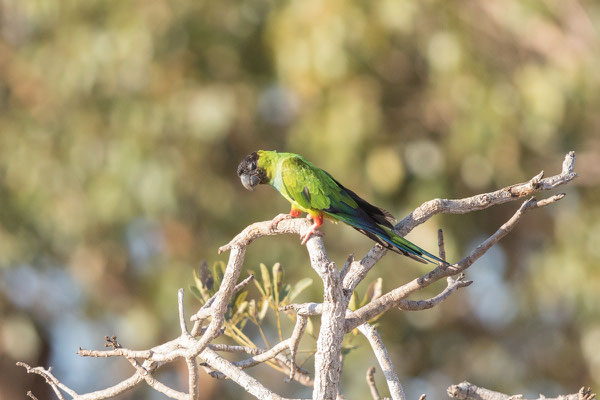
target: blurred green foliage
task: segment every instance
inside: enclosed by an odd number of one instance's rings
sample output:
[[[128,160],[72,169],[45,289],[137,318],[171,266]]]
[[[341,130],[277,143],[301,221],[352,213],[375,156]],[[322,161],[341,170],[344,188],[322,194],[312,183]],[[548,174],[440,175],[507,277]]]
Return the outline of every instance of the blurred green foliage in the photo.
[[[234,171],[241,157],[259,148],[299,152],[364,197],[401,217],[422,202],[435,197],[463,197],[528,179],[543,169],[555,174],[566,151],[576,150],[578,179],[560,204],[528,214],[522,225],[467,274],[476,283],[434,310],[415,313],[390,312],[377,321],[412,398],[424,392],[441,399],[446,386],[464,379],[499,391],[552,394],[576,391],[582,384],[600,386],[600,134],[600,41],[600,5],[590,0],[447,2],[439,0],[321,1],[148,1],[0,0],[0,372],[0,391],[10,398],[22,397],[28,386],[42,399],[51,396],[44,384],[14,367],[14,360],[55,366],[55,372],[82,392],[130,372],[128,364],[115,362],[93,381],[88,377],[112,361],[78,360],[73,354],[78,346],[99,347],[105,334],[116,334],[124,346],[149,347],[177,333],[176,289],[192,284],[191,271],[203,261],[223,261],[215,250],[252,221],[269,219],[289,206],[276,193],[266,188],[248,194],[240,185]],[[408,236],[425,248],[435,249],[436,228],[444,227],[450,260],[457,259],[498,227],[515,209],[516,203],[469,215],[437,217]],[[247,252],[248,269],[281,262],[290,283],[314,277],[304,250],[292,236],[260,239]],[[327,225],[325,241],[331,256],[341,264],[350,251],[362,255],[373,243],[347,227]],[[384,277],[384,292],[425,271],[402,256],[388,255],[371,274]],[[363,345],[345,361],[344,390],[365,397],[364,367],[376,361]],[[205,378],[207,398],[240,397],[239,389]],[[273,381],[272,372],[258,369],[255,375],[283,394],[307,395],[296,386]],[[320,286],[316,283],[298,299],[319,302]],[[278,333],[275,320],[263,332],[273,341]],[[160,379],[186,385],[176,373]]]

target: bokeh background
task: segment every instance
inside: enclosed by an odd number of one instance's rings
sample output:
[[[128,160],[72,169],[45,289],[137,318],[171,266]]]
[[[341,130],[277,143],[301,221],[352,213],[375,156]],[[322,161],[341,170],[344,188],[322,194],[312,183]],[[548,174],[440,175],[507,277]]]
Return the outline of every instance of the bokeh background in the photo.
[[[190,286],[194,267],[228,258],[216,249],[250,223],[287,211],[289,205],[269,187],[247,193],[234,174],[240,158],[258,148],[299,152],[364,197],[402,217],[427,199],[464,197],[529,179],[541,170],[557,174],[567,150],[576,150],[578,177],[559,204],[529,213],[514,232],[467,271],[474,284],[433,310],[415,313],[389,312],[377,322],[411,399],[425,392],[433,399],[443,398],[446,386],[465,380],[503,392],[552,395],[576,391],[585,384],[600,390],[600,3],[591,0],[503,1],[383,0],[368,2],[339,0],[247,1],[154,0],[150,1],[0,0],[0,399],[21,399],[29,388],[42,400],[52,396],[42,378],[29,376],[14,361],[53,367],[54,374],[80,392],[103,388],[133,372],[124,360],[80,359],[74,354],[78,347],[101,348],[104,335],[116,334],[123,345],[142,350],[178,335],[176,289]],[[436,229],[444,227],[450,260],[457,260],[509,218],[520,203],[513,203],[466,215],[435,217],[408,237],[428,249],[436,249]],[[320,301],[321,287],[296,236],[259,239],[247,253],[246,268],[281,262],[291,283],[308,276],[316,282],[299,301]],[[358,336],[344,363],[343,390],[351,399],[368,398],[365,369],[376,362],[365,340]],[[325,242],[332,258],[341,263],[351,251],[361,257],[373,243],[348,227],[327,224]],[[366,281],[384,276],[384,291],[426,272],[426,267],[392,253],[379,263]],[[287,396],[308,395],[300,385],[283,383],[283,375],[261,366],[252,372],[268,386]],[[205,398],[248,398],[232,383],[202,377]],[[181,389],[186,385],[184,365],[159,373],[158,378]],[[141,387],[121,399],[159,399],[163,396]],[[381,392],[386,393],[381,372],[376,375]],[[188,295],[188,311],[198,304]],[[265,330],[275,339],[272,325]]]

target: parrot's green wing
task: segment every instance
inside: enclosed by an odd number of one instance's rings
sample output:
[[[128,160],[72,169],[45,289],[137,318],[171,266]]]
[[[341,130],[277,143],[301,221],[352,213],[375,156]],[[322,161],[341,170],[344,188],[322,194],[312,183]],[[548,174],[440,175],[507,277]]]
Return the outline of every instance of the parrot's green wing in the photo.
[[[393,232],[393,217],[387,212],[369,203],[350,190],[344,187],[325,171],[318,168],[299,156],[295,155],[281,162],[281,188],[277,188],[282,194],[305,210],[309,210],[321,212],[337,220],[344,222],[391,250],[405,255],[422,262],[438,262],[447,263],[403,238]]]
[[[326,172],[313,165],[299,156],[294,156],[282,161],[281,168],[282,188],[277,188],[303,208],[318,211],[328,210],[339,205],[344,205],[345,207],[356,208],[357,204],[347,192]]]

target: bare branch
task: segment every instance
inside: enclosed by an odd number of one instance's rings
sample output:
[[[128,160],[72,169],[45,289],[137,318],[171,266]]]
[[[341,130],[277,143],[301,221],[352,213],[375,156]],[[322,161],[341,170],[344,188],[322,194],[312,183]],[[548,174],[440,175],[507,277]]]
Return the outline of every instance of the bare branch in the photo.
[[[376,373],[376,369],[373,365],[367,370],[366,375],[366,380],[370,390],[371,395],[373,399],[374,400],[380,400],[381,398],[377,389],[374,377],[375,371]]]
[[[445,250],[444,237],[443,230],[439,228],[438,233],[438,239],[439,257],[441,260],[446,261],[446,254]],[[445,270],[446,264],[442,263],[438,263],[441,268]]]
[[[464,274],[460,274],[455,280],[451,277],[447,277],[448,284],[444,291],[429,299],[423,300],[401,300],[398,305],[399,309],[407,311],[418,311],[432,308],[445,300],[455,291],[460,288],[469,286],[473,282],[464,280]],[[441,265],[440,268],[444,268]]]
[[[50,369],[45,369],[41,367],[32,367],[27,364],[23,362],[17,362],[16,365],[22,367],[26,369],[27,373],[37,374],[43,377],[46,381],[52,388],[59,400],[65,400],[65,399],[60,390],[64,391],[73,397],[77,396],[77,393],[63,384],[59,382],[57,378],[53,376]]]
[[[378,361],[386,379],[389,389],[391,395],[393,400],[407,400],[397,374],[394,368],[390,357],[377,330],[371,325],[365,323],[358,327],[359,330],[368,340]]]
[[[276,394],[268,389],[255,379],[230,362],[223,358],[211,349],[206,348],[203,352],[202,358],[212,367],[237,383],[247,392],[253,395],[259,399],[270,400],[284,400],[284,398]]]
[[[131,389],[137,385],[144,380],[142,376],[136,372],[135,374],[128,378],[111,387],[101,390],[81,395],[74,397],[74,399],[81,400],[99,400],[111,398],[116,396],[126,391]]]
[[[33,400],[38,400],[36,396],[30,391],[28,391],[27,394],[27,396]]]
[[[355,260],[354,257],[354,253],[351,253],[348,257],[344,264],[340,273],[340,276],[342,281],[348,272],[350,267]]]
[[[246,369],[267,361],[273,358],[278,354],[284,351],[289,348],[290,343],[289,339],[287,339],[278,343],[269,349],[247,359],[239,361],[233,363],[233,365],[241,369]]]
[[[321,320],[321,326],[317,342],[317,352],[315,356],[315,381],[313,393],[313,399],[334,399],[337,395],[341,370],[341,348],[345,334],[344,329],[344,320],[350,297],[343,294],[341,279],[335,264],[331,263],[327,267],[327,272],[322,276],[324,288],[323,310]]]
[[[437,295],[431,298],[423,300],[400,300],[397,306],[400,310],[407,311],[418,311],[433,308],[445,300],[454,292],[459,288],[466,287],[474,283],[470,280],[464,281],[464,274],[460,274],[455,280],[452,276],[447,278],[447,287]],[[294,310],[299,314],[306,315],[322,315],[323,305],[322,303],[304,303],[302,304],[290,304],[280,308],[281,311]],[[382,294],[376,290],[381,290],[381,286],[377,285],[371,302],[377,300]],[[352,317],[352,311],[348,310],[347,315]]]
[[[143,377],[147,384],[154,389],[170,398],[178,400],[189,400],[188,394],[173,389],[165,385],[156,379],[151,373],[153,369],[151,368],[146,368],[138,363],[135,359],[127,359],[136,369],[139,375]]]
[[[418,290],[428,286],[444,277],[451,276],[462,272],[469,267],[478,259],[494,244],[509,233],[513,229],[524,214],[528,210],[548,205],[563,198],[565,194],[559,194],[538,202],[535,198],[525,201],[513,216],[492,235],[458,263],[443,269],[439,266],[430,272],[387,293],[376,300],[369,303],[356,311],[346,318],[346,332],[350,331],[369,320],[393,307],[397,307],[404,298]]]
[[[230,257],[219,289],[216,295],[215,300],[211,307],[211,314],[212,318],[205,332],[199,340],[195,342],[191,349],[189,357],[195,357],[203,351],[210,342],[218,336],[225,319],[224,317],[229,302],[234,292],[237,280],[242,268],[246,247],[235,247],[231,249]]]
[[[279,308],[280,311],[286,311],[293,310],[298,313],[296,314],[309,316],[314,315],[321,315],[322,311],[323,303],[304,303],[302,304],[290,304]]]
[[[358,262],[351,254],[340,272],[328,257],[321,236],[313,235],[306,243],[311,265],[323,281],[324,291],[323,302],[284,306],[281,310],[296,310],[297,316],[296,325],[291,337],[266,350],[243,346],[218,345],[210,343],[224,332],[225,314],[232,296],[252,281],[253,275],[236,285],[244,262],[246,248],[251,242],[262,236],[291,233],[302,236],[312,224],[305,218],[284,220],[273,230],[270,220],[250,225],[218,251],[230,250],[230,256],[219,290],[190,318],[194,323],[190,333],[186,324],[182,289],[178,293],[178,311],[181,336],[148,350],[135,351],[122,348],[117,342],[115,337],[107,338],[107,344],[113,349],[101,351],[79,349],[78,355],[94,357],[123,357],[137,370],[132,376],[109,388],[95,392],[79,395],[61,383],[47,370],[40,367],[32,368],[26,364],[20,363],[28,372],[42,375],[52,387],[59,399],[65,400],[61,390],[77,400],[98,400],[116,396],[144,381],[154,389],[174,399],[195,399],[199,398],[197,357],[204,361],[200,365],[209,369],[207,373],[216,378],[230,378],[259,399],[283,399],[242,370],[262,362],[276,363],[284,372],[286,365],[290,370],[290,377],[308,386],[314,384],[313,399],[342,398],[338,391],[340,373],[343,366],[341,348],[345,333],[358,327],[369,340],[382,368],[394,399],[404,399],[404,394],[387,352],[377,332],[367,321],[394,306],[404,310],[422,310],[438,305],[458,289],[470,285],[461,274],[456,280],[451,277],[465,271],[494,244],[511,231],[527,210],[548,205],[561,199],[565,195],[556,195],[540,201],[533,198],[523,203],[517,212],[491,236],[459,262],[451,266],[440,265],[426,274],[381,296],[381,279],[376,282],[371,302],[353,313],[347,309],[350,298],[355,288],[366,276],[368,272],[387,251],[377,244]],[[574,172],[574,152],[566,155],[561,174],[546,178],[540,173],[527,182],[460,200],[437,199],[424,203],[396,225],[396,231],[402,236],[437,213],[466,213],[517,199],[541,190],[547,190],[569,182],[577,176]],[[306,372],[296,366],[295,357],[309,315],[322,315],[315,359],[315,378],[313,382]],[[155,379],[152,374],[158,367],[182,357],[187,362],[189,393],[180,392],[168,387]],[[445,277],[448,286],[438,295],[426,300],[406,300],[409,295]],[[245,351],[253,357],[233,363],[222,357],[214,351]],[[440,258],[445,259],[443,232],[437,233]],[[583,389],[577,395],[579,400],[591,400],[595,395]],[[281,352],[290,349],[291,359],[287,359]],[[203,321],[210,319],[209,323],[202,327]],[[459,395],[461,389],[456,384]]]
[[[180,327],[182,334],[186,335],[190,335],[189,334],[186,323],[184,311],[184,306],[183,302],[184,296],[184,292],[182,288],[181,287],[178,291],[178,310]]]
[[[509,395],[482,388],[465,381],[464,382],[450,386],[447,390],[448,394],[451,398],[455,398],[463,400],[502,400],[521,399],[525,400],[522,395]],[[593,400],[596,395],[592,393],[590,388],[582,387],[578,393],[563,395],[553,398],[548,398],[542,395],[541,395],[535,400]]]
[[[188,370],[188,379],[189,395],[192,400],[198,400],[200,397],[198,382],[198,366],[195,359],[186,358],[186,362]]]
[[[289,340],[290,342],[289,346],[291,363],[290,364],[290,371],[289,380],[292,380],[296,371],[296,365],[295,360],[299,344],[306,327],[308,321],[308,317],[303,315],[297,315],[297,319],[295,327],[292,335]]]
[[[222,344],[210,344],[209,348],[216,351],[235,352],[242,352],[253,355],[259,355],[269,350],[265,349],[245,346],[238,346]],[[294,367],[295,371],[293,379],[302,385],[312,387],[314,382],[307,371],[295,365]],[[287,368],[291,368],[291,361],[280,354],[276,354],[275,360],[279,365]]]
[[[439,213],[454,214],[461,214],[485,209],[491,206],[501,204],[528,196],[538,191],[552,189],[560,185],[564,185],[577,177],[577,175],[574,171],[575,161],[575,153],[572,151],[566,155],[562,165],[562,170],[560,174],[547,178],[543,178],[544,172],[542,171],[527,182],[513,185],[495,191],[457,200],[449,199],[435,199],[424,203],[416,209],[408,216],[397,225],[397,229],[400,234],[406,234],[416,226],[423,223],[433,216]]]
[[[575,161],[575,155],[573,150],[566,155],[562,165],[562,170],[560,174],[547,178],[542,179],[543,171],[527,182],[506,187],[493,192],[485,193],[462,199],[436,199],[425,202],[417,208],[395,226],[395,230],[399,235],[404,236],[417,226],[425,222],[433,216],[440,213],[451,214],[461,214],[484,209],[494,205],[501,204],[521,198],[542,190],[549,190],[568,183],[578,176],[574,171]],[[344,278],[344,289],[353,290],[362,281],[369,271],[387,251],[379,245],[374,245],[362,260],[353,262],[349,271]]]

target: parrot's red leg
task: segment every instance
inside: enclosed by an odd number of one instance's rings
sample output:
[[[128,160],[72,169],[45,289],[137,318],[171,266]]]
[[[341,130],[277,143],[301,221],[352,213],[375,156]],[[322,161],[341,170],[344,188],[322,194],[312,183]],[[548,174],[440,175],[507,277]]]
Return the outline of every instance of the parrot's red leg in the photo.
[[[271,222],[270,227],[271,230],[275,229],[279,223],[280,222],[286,219],[296,218],[300,216],[301,215],[301,211],[297,209],[292,206],[291,210],[290,210],[289,214],[280,214],[275,217]]]
[[[320,235],[322,236],[322,233],[317,230],[322,224],[323,222],[323,215],[321,214],[317,214],[315,215],[311,214],[311,216],[314,222],[302,238],[301,244],[304,245],[313,234]]]

